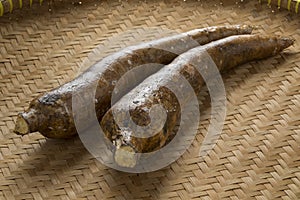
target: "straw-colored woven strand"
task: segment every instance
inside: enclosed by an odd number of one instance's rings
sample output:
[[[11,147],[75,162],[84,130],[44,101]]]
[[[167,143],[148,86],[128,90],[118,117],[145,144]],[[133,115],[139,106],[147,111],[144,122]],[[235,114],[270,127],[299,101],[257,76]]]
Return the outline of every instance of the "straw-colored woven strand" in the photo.
[[[42,5],[44,1],[45,0],[0,0],[0,16],[2,16],[6,13],[11,13],[15,10],[21,9],[24,7],[26,8],[31,7],[36,4]],[[47,2],[50,6],[55,1],[53,0],[48,0]],[[64,0],[65,2],[70,3],[72,1]],[[58,1],[58,3],[61,3],[63,1]],[[35,12],[34,8],[31,12]],[[74,4],[74,0],[72,3]]]
[[[250,1],[236,4],[235,1],[225,1],[222,6],[219,1],[150,1],[146,3],[139,1],[85,1],[79,8],[68,4],[62,4],[51,13],[47,12],[48,7],[43,5],[34,11],[24,8],[11,15],[4,15],[0,20],[0,189],[0,199],[200,199],[300,199],[300,193],[300,78],[300,60],[299,56],[300,40],[299,29],[300,23],[296,15],[291,15],[288,11],[272,12],[257,1]],[[16,114],[26,108],[31,100],[40,93],[62,84],[76,75],[80,64],[92,49],[110,37],[132,30],[146,29],[131,37],[137,37],[147,32],[148,40],[160,37],[163,28],[182,32],[196,28],[215,25],[233,24],[244,23],[260,26],[255,33],[291,36],[296,39],[296,44],[284,53],[273,58],[244,65],[223,75],[228,99],[227,116],[223,132],[217,144],[207,157],[203,159],[198,157],[198,151],[209,124],[209,102],[207,90],[203,90],[199,96],[202,101],[201,112],[201,124],[195,141],[186,153],[177,161],[165,169],[155,172],[140,175],[123,173],[108,169],[90,155],[85,149],[78,138],[67,140],[47,140],[37,133],[21,137],[12,133]],[[110,51],[132,44],[125,39],[117,46],[110,47]],[[149,31],[148,27],[157,27],[153,31]]]
[[[0,16],[3,16],[4,13],[12,12],[14,9],[19,8],[23,8],[23,6],[27,6],[31,7],[33,3],[39,3],[41,6],[44,1],[45,0],[0,0]],[[296,13],[300,12],[299,11],[300,0],[257,0],[260,2],[268,2],[266,3],[270,6],[271,4],[276,5],[277,5],[278,8],[285,8],[289,10],[289,11],[293,11]],[[48,0],[48,4],[52,5],[55,1],[53,0]],[[70,2],[66,0],[63,1],[65,2],[74,4],[76,2],[74,1]],[[77,3],[80,5],[85,2],[78,1]],[[240,2],[236,1],[237,4]]]
[[[299,11],[299,8],[300,0],[260,0],[260,2],[265,2],[263,3],[267,2],[269,6],[270,5],[274,5],[278,7],[276,8],[285,8],[296,13],[300,12]]]

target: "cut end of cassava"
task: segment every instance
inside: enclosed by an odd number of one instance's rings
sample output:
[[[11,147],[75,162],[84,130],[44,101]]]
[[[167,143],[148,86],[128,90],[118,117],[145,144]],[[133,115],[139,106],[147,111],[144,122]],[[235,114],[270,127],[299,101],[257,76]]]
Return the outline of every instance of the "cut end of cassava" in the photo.
[[[29,126],[27,122],[20,113],[17,118],[15,127],[14,132],[19,135],[25,135],[30,133],[30,131]]]
[[[19,114],[16,121],[15,128],[14,132],[19,135],[24,135],[37,131],[38,123],[38,118],[37,113],[35,109],[30,109],[25,112]]]
[[[116,150],[114,155],[114,159],[117,164],[122,167],[132,168],[136,166],[137,162],[137,156],[133,148],[129,146],[122,146],[117,149]]]

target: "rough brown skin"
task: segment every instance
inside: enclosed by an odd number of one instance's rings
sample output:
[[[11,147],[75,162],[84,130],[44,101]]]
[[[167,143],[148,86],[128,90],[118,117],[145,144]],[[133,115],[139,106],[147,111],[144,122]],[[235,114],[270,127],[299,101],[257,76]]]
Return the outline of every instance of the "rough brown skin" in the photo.
[[[215,63],[219,70],[226,70],[244,63],[254,60],[266,58],[277,54],[294,43],[293,39],[252,35],[243,35],[241,36],[233,36],[199,47],[197,47],[181,55],[168,65],[156,73],[150,76],[124,96],[106,113],[101,122],[101,126],[106,136],[116,147],[114,159],[118,165],[125,167],[134,167],[137,161],[134,152],[139,153],[151,152],[155,150],[159,149],[175,136],[171,134],[180,116],[180,106],[176,97],[166,86],[170,81],[180,84],[177,77],[181,74],[190,84],[196,94],[200,91],[201,87],[204,83],[203,78],[197,70],[190,62],[195,59],[200,59],[208,53]],[[124,128],[118,126],[115,120],[118,116],[125,121],[131,117],[136,124],[142,126],[148,125],[153,119],[150,118],[149,111],[152,106],[157,104],[162,105],[167,112],[167,119],[162,129],[153,136],[148,138],[139,138],[131,135],[133,131],[123,131]],[[189,97],[193,94],[186,94],[184,103],[188,103]],[[123,157],[126,157],[126,162],[124,161]],[[113,116],[113,109],[115,113]]]
[[[193,30],[188,32],[135,46],[124,49],[119,52],[108,57],[92,66],[77,78],[49,92],[44,93],[33,100],[30,104],[29,108],[24,112],[18,115],[14,132],[20,135],[24,135],[29,133],[38,131],[45,136],[51,138],[69,138],[77,134],[72,113],[72,96],[73,92],[80,92],[88,90],[92,83],[97,83],[97,88],[95,98],[95,107],[99,121],[111,106],[111,94],[115,86],[115,82],[119,80],[125,73],[138,66],[148,63],[154,63],[169,64],[178,55],[164,50],[167,47],[173,47],[179,51],[179,54],[197,46],[232,35],[244,34],[248,34],[252,32],[252,26],[243,26],[235,25],[229,26],[213,27]],[[136,85],[148,76],[159,70],[158,68],[156,71],[151,71],[144,73],[142,77],[137,77]],[[193,45],[186,45],[191,39],[195,41]],[[129,86],[126,91],[128,91],[135,86]],[[83,119],[89,116],[79,116]]]

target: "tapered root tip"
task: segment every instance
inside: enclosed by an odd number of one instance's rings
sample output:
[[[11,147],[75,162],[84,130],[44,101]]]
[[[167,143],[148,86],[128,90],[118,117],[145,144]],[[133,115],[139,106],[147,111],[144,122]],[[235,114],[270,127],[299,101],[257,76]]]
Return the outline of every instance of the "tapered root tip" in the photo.
[[[279,42],[282,49],[282,50],[289,47],[294,44],[295,40],[291,38],[287,37],[282,37],[284,38],[280,38]]]
[[[114,156],[114,159],[117,164],[122,167],[132,168],[136,166],[137,162],[137,156],[133,148],[129,146],[121,146],[120,148],[116,149]]]
[[[255,26],[249,25],[242,25],[241,28],[241,33],[243,34],[244,33],[251,34],[252,32],[255,28]]]
[[[28,123],[26,121],[22,116],[20,113],[17,118],[15,127],[14,132],[19,135],[25,135],[29,133],[30,132]]]

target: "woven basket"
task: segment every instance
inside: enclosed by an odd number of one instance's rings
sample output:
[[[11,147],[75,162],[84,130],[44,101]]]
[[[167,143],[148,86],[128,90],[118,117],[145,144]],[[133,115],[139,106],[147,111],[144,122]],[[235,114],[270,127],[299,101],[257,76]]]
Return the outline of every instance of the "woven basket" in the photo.
[[[57,5],[57,0],[47,0],[48,1],[40,0],[0,0],[0,16],[1,16],[6,13],[13,12],[13,10],[17,9],[21,9],[24,7],[32,7],[33,4],[38,4],[42,5],[43,3],[47,3],[49,7],[49,11],[53,10],[52,9],[53,4],[56,3]],[[261,3],[267,3],[270,8],[272,4],[273,5],[276,5],[278,9],[283,8],[290,10],[288,11],[293,11],[297,14],[299,10],[300,0],[257,0]],[[84,2],[80,1],[74,1],[70,2],[74,5],[75,4],[80,5]],[[64,0],[63,3],[67,2],[68,1]],[[236,1],[236,5],[240,2]],[[59,1],[62,2],[62,0]],[[243,0],[240,1],[243,2]]]
[[[24,7],[0,18],[0,138],[0,199],[189,199],[300,199],[300,56],[300,22],[298,16],[286,10],[269,9],[266,3],[261,4],[257,1],[198,1],[158,1],[120,1],[116,0],[104,1],[90,0],[73,4],[72,1],[58,1],[49,7],[47,3],[40,5],[34,3],[31,9]],[[174,163],[159,171],[142,174],[131,174],[115,171],[104,166],[86,151],[78,138],[67,140],[54,140],[46,139],[37,132],[20,138],[12,132],[16,115],[27,107],[30,101],[39,94],[66,82],[76,76],[81,69],[81,65],[95,47],[102,44],[107,44],[106,40],[136,30],[135,34],[113,45],[105,45],[104,55],[134,43],[133,38],[143,38],[143,41],[158,38],[168,33],[160,30],[169,30],[180,32],[202,27],[226,24],[250,24],[260,26],[255,32],[259,34],[281,35],[290,36],[297,40],[295,45],[279,55],[272,58],[247,64],[230,71],[223,76],[228,99],[226,120],[223,131],[217,144],[205,159],[198,156],[198,151],[208,128],[210,115],[208,92],[204,89],[199,96],[202,102],[199,131],[193,144],[183,156]]]

